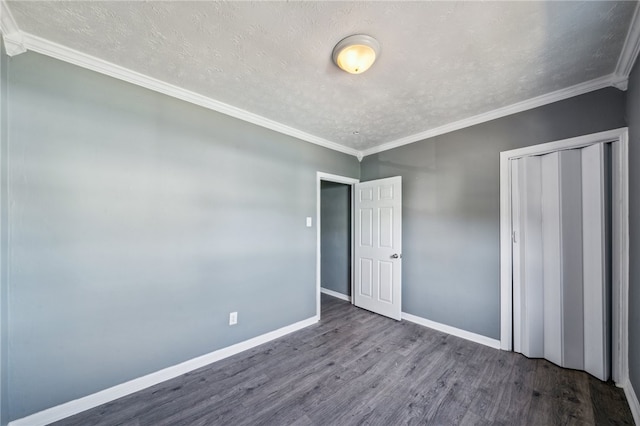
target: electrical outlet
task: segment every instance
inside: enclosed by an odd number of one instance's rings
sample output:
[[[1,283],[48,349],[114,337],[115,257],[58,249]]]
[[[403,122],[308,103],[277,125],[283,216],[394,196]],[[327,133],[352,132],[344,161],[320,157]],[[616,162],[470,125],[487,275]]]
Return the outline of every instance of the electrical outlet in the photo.
[[[229,315],[229,325],[233,325],[237,324],[238,318],[238,313],[236,312],[231,312]]]

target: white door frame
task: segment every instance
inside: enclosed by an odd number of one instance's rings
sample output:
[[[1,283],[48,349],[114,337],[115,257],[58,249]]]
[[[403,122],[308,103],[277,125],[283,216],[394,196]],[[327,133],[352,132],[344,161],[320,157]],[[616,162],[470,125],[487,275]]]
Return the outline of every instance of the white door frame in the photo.
[[[316,311],[317,319],[320,320],[321,310],[321,181],[325,181],[344,184],[351,186],[351,204],[350,202],[351,216],[350,230],[351,238],[351,257],[350,261],[351,269],[351,277],[350,281],[351,289],[351,293],[353,296],[353,275],[354,243],[353,239],[354,221],[353,213],[354,207],[354,190],[355,184],[359,183],[359,179],[352,178],[321,172],[317,172],[316,180],[317,192],[316,226],[317,230],[316,265]],[[353,304],[353,297],[350,302]]]
[[[620,278],[612,283],[612,366],[613,380],[619,385],[624,385],[628,378],[628,289],[629,233],[628,170],[628,127],[542,144],[508,151],[500,152],[500,215],[501,291],[501,350],[513,350],[513,298],[512,263],[512,228],[510,160],[531,155],[538,155],[563,150],[588,146],[596,143],[611,142],[619,142],[620,149],[611,153],[617,157],[619,167],[618,173],[612,177],[614,189],[612,206],[613,210],[612,220],[614,225],[612,232],[613,255],[611,259],[620,259],[612,267],[613,276]]]

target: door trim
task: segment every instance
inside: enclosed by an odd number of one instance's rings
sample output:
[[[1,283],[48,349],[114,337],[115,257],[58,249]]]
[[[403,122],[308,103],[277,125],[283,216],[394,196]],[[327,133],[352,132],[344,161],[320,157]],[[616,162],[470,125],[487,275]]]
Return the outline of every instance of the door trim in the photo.
[[[612,230],[613,257],[620,260],[613,266],[620,278],[618,287],[613,282],[612,295],[612,366],[613,380],[622,387],[628,379],[628,314],[629,212],[628,187],[628,127],[521,148],[500,153],[500,243],[501,275],[500,282],[501,304],[501,349],[511,351],[513,347],[513,309],[512,248],[511,179],[509,160],[531,155],[539,155],[557,151],[582,147],[605,142],[620,142],[620,148],[618,153],[619,169],[613,180],[618,183],[614,196],[619,202],[614,204],[613,211],[618,221],[618,228]]]
[[[316,314],[319,321],[321,314],[321,181],[325,181],[344,184],[351,186],[351,221],[350,225],[351,241],[351,257],[350,261],[351,267],[351,294],[353,295],[353,286],[354,280],[353,263],[354,255],[353,251],[354,245],[353,236],[354,232],[354,218],[353,214],[354,206],[354,188],[355,184],[360,183],[359,179],[352,178],[317,171],[316,177],[316,190],[317,194],[316,205],[316,229],[317,233],[316,256]],[[353,305],[353,296],[351,302]]]

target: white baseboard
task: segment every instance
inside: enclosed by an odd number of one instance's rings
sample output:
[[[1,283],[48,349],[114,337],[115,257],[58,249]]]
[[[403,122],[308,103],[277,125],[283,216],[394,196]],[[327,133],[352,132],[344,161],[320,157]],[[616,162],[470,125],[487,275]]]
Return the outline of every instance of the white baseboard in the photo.
[[[447,325],[435,322],[427,319],[403,312],[402,311],[401,318],[403,319],[439,331],[458,337],[496,349],[500,349],[500,341],[496,339],[491,338]]]
[[[323,293],[336,298],[350,302],[351,302],[351,297],[335,291],[321,287],[321,293]]]
[[[640,403],[632,385],[630,380],[627,379],[623,387],[624,392],[631,410],[634,421],[636,425],[640,425]]]
[[[319,318],[315,316],[310,318],[227,347],[209,353],[184,362],[103,390],[98,392],[33,414],[10,422],[8,426],[43,426],[109,402],[136,392],[234,355],[317,323]]]

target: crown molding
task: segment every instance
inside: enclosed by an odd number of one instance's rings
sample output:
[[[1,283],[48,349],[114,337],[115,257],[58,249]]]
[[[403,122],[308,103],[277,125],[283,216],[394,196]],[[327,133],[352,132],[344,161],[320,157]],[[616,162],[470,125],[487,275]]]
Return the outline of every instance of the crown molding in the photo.
[[[626,77],[615,74],[612,74],[611,77],[612,77],[611,86],[615,87],[620,90],[622,91],[626,91],[628,87],[628,76]]]
[[[168,83],[95,57],[27,33],[21,33],[23,46],[28,50],[54,58],[158,92],[256,125],[314,144],[350,155],[357,156],[359,151],[339,144],[250,112]]]
[[[15,33],[7,35],[3,33],[3,39],[5,50],[8,56],[12,57],[26,52],[27,49],[24,45],[23,39],[20,33]]]
[[[23,47],[29,50],[143,87],[263,127],[311,143],[356,157],[359,161],[366,156],[489,121],[611,86],[626,90],[627,78],[612,74],[504,107],[389,142],[367,150],[359,151],[305,132],[253,113],[162,81],[92,56],[27,33],[18,32]]]
[[[23,43],[23,39],[22,34],[9,8],[4,0],[0,0],[0,33],[1,31],[6,53],[10,56],[14,56],[26,52],[26,49]]]
[[[627,90],[628,78],[640,51],[640,6],[636,7],[616,68],[612,74],[504,107],[398,139],[361,151],[334,142],[250,112],[120,66],[25,32],[20,30],[5,0],[0,0],[0,26],[6,51],[9,56],[14,56],[29,50],[143,87],[214,111],[323,147],[354,156],[360,161],[366,156],[423,140],[510,115],[611,86],[623,90]]]
[[[622,82],[618,76],[613,74],[602,77],[523,101],[464,119],[385,143],[376,147],[365,150],[361,153],[365,156],[374,154],[458,130],[542,106],[604,88],[618,85]]]
[[[631,72],[640,51],[640,5],[637,5],[633,15],[626,38],[615,69],[614,74],[621,79],[627,80]],[[626,82],[625,85],[623,90],[626,90]]]

